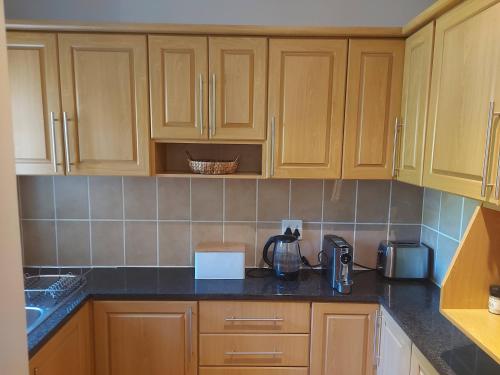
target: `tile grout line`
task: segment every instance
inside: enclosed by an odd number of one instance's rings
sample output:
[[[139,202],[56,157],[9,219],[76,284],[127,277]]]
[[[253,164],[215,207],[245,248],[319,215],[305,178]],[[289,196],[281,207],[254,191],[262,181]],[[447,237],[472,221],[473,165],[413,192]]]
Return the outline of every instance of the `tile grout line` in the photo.
[[[53,196],[54,216],[54,229],[56,253],[56,264],[58,267],[60,266],[59,261],[59,246],[58,242],[57,217],[56,195],[55,180],[55,176],[52,176],[52,190]]]
[[[353,260],[356,259],[356,245],[355,247],[356,241],[357,225],[357,221],[358,201],[358,190],[359,180],[356,180],[355,202],[354,211],[354,221],[353,240],[353,245],[352,243],[353,249]]]
[[[222,185],[222,195],[223,193],[222,201],[222,241],[224,244],[225,240],[225,205],[226,195],[225,190],[226,180],[227,179],[223,178]]]
[[[425,196],[426,188],[423,189],[422,204],[421,213],[420,234],[420,238],[422,242],[423,234],[424,216],[425,200]]]
[[[192,179],[193,178],[189,177],[189,257],[190,261],[189,261],[191,266],[194,266],[193,256],[192,239]]]
[[[323,231],[324,211],[324,205],[325,185],[325,181],[323,178],[322,183],[321,203],[321,215],[320,234],[320,249],[318,250],[320,253],[323,249]]]
[[[462,198],[461,212],[460,223],[459,237],[461,240],[463,233],[463,227],[464,211],[465,199],[463,196]]]
[[[123,264],[125,267],[126,263],[126,235],[125,214],[125,201],[124,182],[124,178],[122,175],[121,179],[122,185],[122,221],[123,241]]]
[[[424,224],[422,226],[431,231],[434,232],[440,236],[444,237],[455,242],[460,243],[460,240],[458,239],[448,235],[442,232],[440,232],[434,228],[431,227]]]
[[[256,185],[255,206],[255,238],[254,243],[255,241],[254,248],[254,267],[257,267],[257,253],[258,233],[258,206],[259,198],[258,200],[259,194],[259,181],[260,180],[256,179]]]
[[[393,182],[392,180],[390,181],[389,198],[388,214],[387,223],[387,230],[386,241],[389,241],[390,232],[391,218],[391,212],[392,198]]]
[[[158,178],[159,177],[155,176],[156,200],[156,258],[157,266],[159,266],[159,201]]]
[[[89,225],[89,241],[90,261],[90,265],[92,268],[93,264],[93,256],[92,235],[92,214],[91,207],[90,186],[90,176],[87,176],[87,184],[88,204]]]

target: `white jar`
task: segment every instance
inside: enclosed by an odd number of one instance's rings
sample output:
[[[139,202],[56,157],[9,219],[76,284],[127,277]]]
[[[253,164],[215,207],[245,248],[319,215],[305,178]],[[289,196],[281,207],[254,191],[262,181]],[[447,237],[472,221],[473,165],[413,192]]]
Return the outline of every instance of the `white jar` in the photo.
[[[495,314],[499,314],[500,316],[500,285],[491,285],[490,288],[490,292],[488,308],[489,312]]]

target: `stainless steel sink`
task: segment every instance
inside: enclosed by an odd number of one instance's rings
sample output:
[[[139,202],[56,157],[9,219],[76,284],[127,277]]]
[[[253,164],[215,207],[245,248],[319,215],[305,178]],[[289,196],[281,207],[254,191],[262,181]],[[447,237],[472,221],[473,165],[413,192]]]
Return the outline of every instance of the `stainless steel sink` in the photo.
[[[27,331],[30,332],[37,324],[43,317],[44,310],[40,308],[36,307],[25,307],[27,326]]]

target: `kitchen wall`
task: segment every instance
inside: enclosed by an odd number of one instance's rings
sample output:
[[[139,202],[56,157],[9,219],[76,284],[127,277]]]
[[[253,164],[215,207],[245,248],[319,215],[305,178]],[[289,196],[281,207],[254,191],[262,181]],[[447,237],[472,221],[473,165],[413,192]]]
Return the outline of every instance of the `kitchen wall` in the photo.
[[[42,19],[58,19],[100,21],[129,22],[232,24],[278,25],[343,26],[401,26],[434,2],[433,0],[294,0],[185,0],[181,1],[171,0],[147,0],[143,1],[127,0],[86,0],[5,0],[7,18]]]
[[[390,238],[418,240],[421,232],[422,205],[423,189],[402,183],[386,181],[259,180],[134,177],[19,177],[24,256],[24,265],[95,266],[192,266],[192,250],[201,240],[242,241],[247,245],[246,266],[261,266],[261,252],[266,239],[281,232],[281,219],[294,218],[304,220],[302,251],[314,263],[324,234],[335,233],[343,236],[354,245],[355,261],[368,266],[375,266],[378,242]]]
[[[440,286],[451,261],[455,253],[459,243],[465,231],[473,213],[479,202],[475,200],[436,190],[425,188],[424,191],[423,208],[421,241],[434,249],[433,279]]]

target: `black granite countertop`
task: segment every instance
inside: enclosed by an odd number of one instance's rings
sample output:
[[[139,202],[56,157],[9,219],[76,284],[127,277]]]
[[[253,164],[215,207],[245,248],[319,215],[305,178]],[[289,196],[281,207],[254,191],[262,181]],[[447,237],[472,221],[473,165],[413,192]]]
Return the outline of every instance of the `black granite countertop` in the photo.
[[[354,285],[352,294],[346,296],[336,293],[317,271],[302,271],[298,281],[279,281],[270,274],[252,270],[245,280],[195,280],[193,268],[127,268],[98,268],[90,270],[86,273],[87,285],[76,293],[62,306],[28,335],[29,353],[31,357],[78,308],[89,298],[97,299],[190,300],[299,300],[315,301],[381,303],[413,342],[441,374],[452,375],[500,375],[500,366],[466,337],[439,313],[439,301],[440,289],[429,281],[388,281],[372,271],[355,273],[353,277]]]

